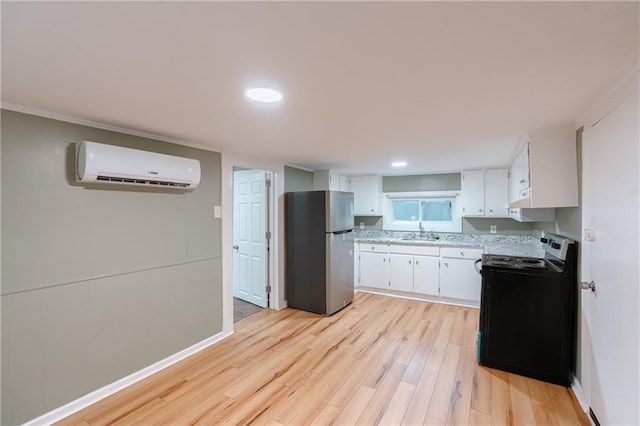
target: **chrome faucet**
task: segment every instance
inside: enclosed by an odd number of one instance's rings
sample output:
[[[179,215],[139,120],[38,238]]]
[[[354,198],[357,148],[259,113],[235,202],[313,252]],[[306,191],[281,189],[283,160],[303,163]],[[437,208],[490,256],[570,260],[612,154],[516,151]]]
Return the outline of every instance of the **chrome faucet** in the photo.
[[[419,222],[419,235],[421,238],[424,237],[424,229],[421,222]]]

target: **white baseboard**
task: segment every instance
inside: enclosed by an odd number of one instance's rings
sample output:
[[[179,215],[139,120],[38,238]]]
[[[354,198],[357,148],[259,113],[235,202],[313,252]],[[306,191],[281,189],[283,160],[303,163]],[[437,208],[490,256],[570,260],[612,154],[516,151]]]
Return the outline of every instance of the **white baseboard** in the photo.
[[[572,382],[571,389],[582,409],[585,413],[589,413],[589,404],[585,400],[581,385],[577,378],[574,375]]]
[[[49,425],[59,421],[105,398],[150,376],[196,353],[212,345],[233,334],[233,332],[221,332],[157,362],[127,376],[55,409],[25,423],[24,426],[34,426]]]
[[[412,300],[443,304],[479,309],[479,303],[471,302],[467,302],[462,300],[452,299],[442,297],[423,295],[412,293],[406,293],[397,291],[377,289],[372,287],[360,286],[355,291],[355,293],[360,292],[405,299]]]

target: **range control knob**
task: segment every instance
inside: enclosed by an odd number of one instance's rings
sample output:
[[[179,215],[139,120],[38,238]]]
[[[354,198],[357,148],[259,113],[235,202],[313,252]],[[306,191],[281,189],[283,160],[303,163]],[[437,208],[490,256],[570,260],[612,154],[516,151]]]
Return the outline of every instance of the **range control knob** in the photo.
[[[545,243],[549,242],[548,241],[548,239],[544,237],[542,237],[541,239],[540,237],[540,242]]]
[[[551,246],[553,249],[560,249],[561,247],[562,246],[558,243],[552,243]]]

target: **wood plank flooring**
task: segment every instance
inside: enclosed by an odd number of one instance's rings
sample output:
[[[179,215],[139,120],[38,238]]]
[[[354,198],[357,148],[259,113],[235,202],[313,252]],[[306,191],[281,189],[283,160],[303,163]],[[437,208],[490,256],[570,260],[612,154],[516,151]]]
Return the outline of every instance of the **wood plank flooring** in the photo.
[[[279,311],[265,310],[236,323],[234,335],[207,349],[61,421],[60,425],[245,424],[280,425],[334,424],[431,425],[590,425],[569,389],[476,365],[477,309],[467,308],[358,293],[353,304],[337,314],[327,317],[290,309]]]

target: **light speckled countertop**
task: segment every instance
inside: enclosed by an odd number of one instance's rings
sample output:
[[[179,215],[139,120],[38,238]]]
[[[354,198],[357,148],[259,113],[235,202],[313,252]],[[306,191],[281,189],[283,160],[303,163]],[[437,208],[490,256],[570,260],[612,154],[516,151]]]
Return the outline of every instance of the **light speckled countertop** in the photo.
[[[531,236],[488,234],[470,234],[436,233],[440,238],[436,241],[416,238],[418,233],[412,232],[378,231],[363,230],[355,230],[355,241],[360,242],[383,243],[438,246],[471,247],[484,248],[485,253],[518,256],[542,258],[544,254],[540,241]]]

